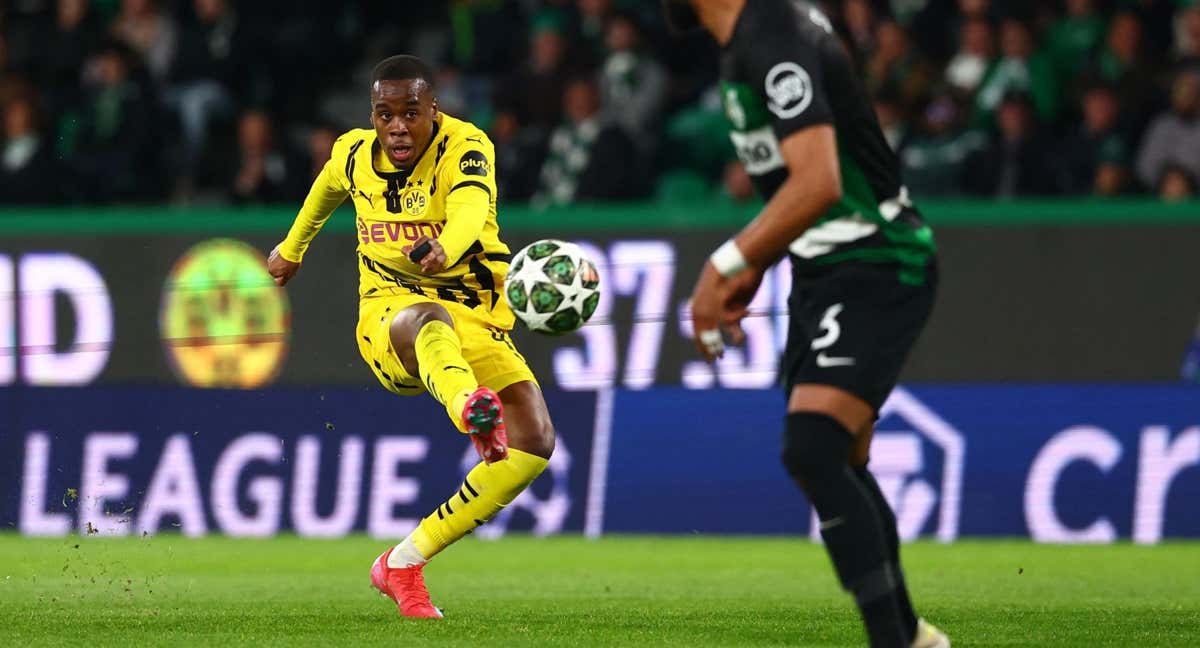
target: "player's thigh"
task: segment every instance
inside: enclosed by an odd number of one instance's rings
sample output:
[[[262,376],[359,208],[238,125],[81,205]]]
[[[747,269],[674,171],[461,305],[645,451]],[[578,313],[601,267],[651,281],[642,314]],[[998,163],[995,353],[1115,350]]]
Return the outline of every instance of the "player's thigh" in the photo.
[[[552,454],[555,443],[555,433],[546,404],[541,391],[536,383],[527,380],[511,384],[499,392],[504,408],[504,416],[510,447],[548,459]]]
[[[418,375],[419,365],[415,349],[416,338],[423,327],[433,321],[440,321],[452,327],[456,324],[446,307],[433,301],[410,304],[403,308],[392,318],[389,328],[389,336],[392,348],[407,373],[414,376]]]
[[[364,299],[360,302],[358,323],[356,329],[356,342],[362,357],[381,384],[390,391],[402,395],[416,395],[426,390],[414,371],[410,372],[402,363],[399,355],[393,347],[392,334],[393,321],[399,313],[410,307],[418,304],[429,303],[429,299],[418,295],[389,295]]]
[[[855,434],[866,426],[875,416],[875,409],[860,397],[840,387],[830,385],[813,383],[792,385],[788,398],[787,413],[812,412],[824,414],[834,419],[846,429]]]
[[[789,308],[793,321],[783,368],[788,391],[788,411],[819,411],[833,417],[848,429],[857,432],[872,421],[895,384],[910,350],[923,328],[932,308],[936,282],[936,267],[930,267],[926,283],[915,285],[900,282],[896,265],[848,264],[828,271],[815,279],[797,281],[797,290]]]
[[[457,313],[452,309],[463,345],[463,354],[480,384],[489,387],[498,393],[504,405],[504,415],[510,447],[546,458],[552,453],[554,446],[554,431],[542,393],[532,372],[523,356],[519,353],[507,330],[477,316],[473,311]]]
[[[464,358],[470,366],[479,383],[499,393],[510,385],[524,381],[538,383],[525,359],[517,349],[510,336],[509,331],[479,317],[474,313],[463,308],[451,308],[451,313],[455,320]]]

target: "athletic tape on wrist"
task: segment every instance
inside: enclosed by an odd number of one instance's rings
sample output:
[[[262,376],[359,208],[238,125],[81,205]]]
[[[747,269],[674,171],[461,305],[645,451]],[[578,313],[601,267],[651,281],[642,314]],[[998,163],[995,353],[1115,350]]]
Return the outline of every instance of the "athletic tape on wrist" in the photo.
[[[414,263],[420,263],[425,256],[431,252],[432,246],[429,241],[425,241],[409,252],[409,259]]]
[[[727,278],[739,273],[747,267],[747,262],[734,240],[730,239],[723,244],[710,256],[710,260],[718,273]]]
[[[698,331],[698,338],[710,355],[714,356],[718,356],[722,354],[724,349],[724,343],[720,331],[716,329]]]

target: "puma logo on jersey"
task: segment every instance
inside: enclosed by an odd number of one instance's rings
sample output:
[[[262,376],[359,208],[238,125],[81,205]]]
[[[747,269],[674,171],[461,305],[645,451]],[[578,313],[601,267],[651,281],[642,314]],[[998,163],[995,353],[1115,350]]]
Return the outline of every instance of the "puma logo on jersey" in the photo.
[[[460,171],[466,175],[487,176],[490,170],[490,165],[486,157],[482,152],[475,150],[465,152],[459,162]]]

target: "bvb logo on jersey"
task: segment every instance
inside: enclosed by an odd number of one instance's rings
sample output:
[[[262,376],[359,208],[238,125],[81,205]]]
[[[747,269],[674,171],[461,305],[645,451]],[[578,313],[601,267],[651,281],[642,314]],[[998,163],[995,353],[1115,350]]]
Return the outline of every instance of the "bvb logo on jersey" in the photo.
[[[165,284],[160,313],[160,329],[167,355],[176,374],[183,383],[199,387],[252,388],[267,384],[277,375],[286,354],[290,329],[290,310],[286,292],[274,284],[266,270],[266,260],[260,252],[243,242],[230,239],[214,239],[194,245],[175,264]]]
[[[422,187],[411,187],[405,191],[401,199],[402,209],[404,213],[414,216],[420,216],[424,214],[427,208],[430,199],[428,194]]]

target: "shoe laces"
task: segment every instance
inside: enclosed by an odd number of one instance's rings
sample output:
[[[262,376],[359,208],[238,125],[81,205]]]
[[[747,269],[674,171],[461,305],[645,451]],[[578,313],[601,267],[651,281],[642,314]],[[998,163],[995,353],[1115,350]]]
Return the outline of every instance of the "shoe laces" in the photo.
[[[428,606],[433,607],[423,577],[423,570],[419,568],[407,568],[402,570],[396,570],[406,572],[402,577],[406,581],[400,590],[403,594],[403,605],[407,608],[418,606]]]

